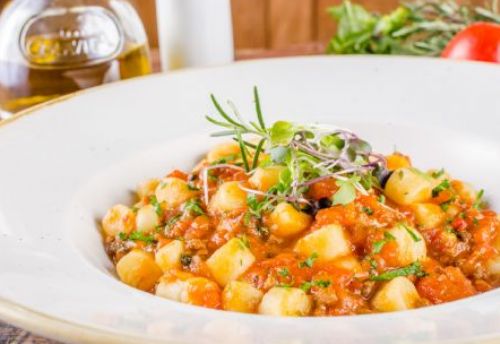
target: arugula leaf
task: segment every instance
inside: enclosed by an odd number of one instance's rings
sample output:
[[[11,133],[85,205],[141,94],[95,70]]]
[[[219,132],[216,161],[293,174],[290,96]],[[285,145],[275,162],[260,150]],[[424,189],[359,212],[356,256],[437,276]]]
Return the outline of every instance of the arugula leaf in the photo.
[[[295,133],[295,129],[293,125],[289,122],[283,121],[278,121],[274,123],[269,132],[270,136],[271,145],[276,146],[280,146],[278,145],[284,146],[288,145],[292,140]]]
[[[298,263],[299,268],[306,268],[304,267],[312,268],[316,259],[318,258],[318,254],[314,252],[305,260],[303,261]]]
[[[417,277],[423,277],[427,275],[422,269],[421,263],[417,261],[405,267],[400,268],[387,271],[383,273],[378,275],[374,275],[370,276],[370,280],[377,281],[388,281],[401,276],[407,276],[414,275]]]
[[[450,189],[451,185],[449,181],[449,180],[446,179],[444,180],[432,190],[432,197],[434,198],[436,197],[443,191]]]

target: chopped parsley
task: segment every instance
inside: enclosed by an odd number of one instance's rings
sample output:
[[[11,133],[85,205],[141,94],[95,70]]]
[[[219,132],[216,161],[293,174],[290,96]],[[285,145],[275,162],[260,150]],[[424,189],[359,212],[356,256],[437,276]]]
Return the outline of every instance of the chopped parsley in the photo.
[[[250,243],[246,235],[242,235],[237,238],[239,244],[242,249],[246,249],[250,248]]]
[[[142,232],[138,231],[133,231],[135,232],[131,232],[128,236],[126,233],[120,232],[119,234],[119,238],[124,241],[130,240],[133,241],[141,241],[146,243],[147,244],[151,244],[155,242],[154,236],[152,235],[148,235]]]
[[[388,281],[393,279],[397,277],[414,275],[417,277],[423,277],[427,275],[422,269],[421,263],[417,261],[405,267],[400,268],[387,271],[381,274],[377,275],[371,275],[369,280],[378,281]]]
[[[476,198],[473,204],[473,208],[479,210],[481,210],[483,207],[483,202],[484,190],[482,189],[477,193]]]
[[[385,196],[382,194],[381,193],[378,197],[378,202],[384,204],[385,204],[386,200]]]
[[[445,170],[443,168],[437,171],[432,172],[431,176],[435,179],[438,179],[445,174]]]
[[[362,210],[364,213],[370,216],[373,215],[374,211],[371,208],[367,207],[363,207]]]
[[[201,206],[201,203],[199,199],[189,199],[184,205],[184,211],[187,212],[196,216],[200,216],[205,214],[205,212]]]
[[[287,267],[283,267],[278,270],[278,274],[283,277],[288,277],[290,274],[289,269]]]
[[[377,241],[373,244],[372,254],[377,254],[381,252],[386,243],[387,243],[390,241],[395,240],[395,238],[392,234],[388,232],[384,232],[384,239]]]
[[[432,197],[434,198],[436,197],[443,191],[450,189],[451,185],[449,181],[449,180],[446,179],[444,180],[432,190]]]
[[[160,218],[163,217],[163,210],[155,195],[154,195],[150,197],[150,203],[154,208],[156,213]]]
[[[175,224],[176,223],[178,222],[181,217],[181,215],[179,214],[176,215],[168,219],[165,226],[165,232],[166,232],[170,231]]]
[[[327,280],[316,280],[309,282],[305,282],[300,285],[300,290],[301,288],[304,292],[308,292],[313,287],[327,288],[328,287],[331,285],[331,281]]]
[[[412,238],[414,242],[418,242],[422,240],[421,239],[411,228],[410,229],[407,225],[403,224],[402,225],[411,237]]]
[[[316,259],[318,258],[318,254],[314,252],[305,260],[301,262],[299,262],[299,268],[306,268],[304,267],[312,268]]]

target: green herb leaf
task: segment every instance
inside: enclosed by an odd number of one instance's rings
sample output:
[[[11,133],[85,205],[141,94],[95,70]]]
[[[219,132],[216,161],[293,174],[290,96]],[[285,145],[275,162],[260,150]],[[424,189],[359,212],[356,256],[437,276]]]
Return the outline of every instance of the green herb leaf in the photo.
[[[435,179],[438,179],[445,174],[445,170],[444,169],[440,169],[440,170],[432,172],[431,176]]]
[[[417,277],[423,277],[427,275],[422,269],[421,263],[417,261],[405,267],[391,270],[385,272],[379,275],[373,275],[369,278],[374,281],[388,281],[401,276],[407,276],[414,275]]]
[[[484,190],[482,189],[477,193],[476,198],[473,204],[473,208],[479,210],[481,210],[483,207],[483,202]]]
[[[318,258],[318,254],[314,252],[305,260],[301,262],[299,262],[299,268],[306,268],[304,267],[312,268],[316,259]]]
[[[205,214],[205,213],[202,207],[201,208],[201,203],[199,199],[194,199],[194,198],[189,200],[184,204],[183,211],[196,216],[206,215]]]
[[[312,287],[316,287],[325,288],[329,287],[331,285],[331,281],[327,280],[313,280],[315,281],[308,282],[304,282],[300,285],[300,289],[301,289],[305,292],[309,292]]]
[[[391,234],[388,232],[384,232],[384,239],[374,242],[372,252],[372,254],[377,254],[381,252],[386,243],[387,243],[390,241],[395,240],[395,237]]]
[[[353,182],[359,181],[359,177],[354,177],[347,181],[336,180],[336,184],[340,187],[334,195],[332,201],[332,205],[346,205],[352,202],[356,199],[356,189]]]
[[[290,275],[289,269],[286,267],[284,267],[278,270],[278,274],[283,277],[286,277]]]
[[[373,215],[374,211],[371,208],[367,207],[363,207],[362,210],[364,213],[370,216]]]
[[[131,232],[128,237],[128,240],[137,241],[141,241],[147,243],[145,244],[150,244],[154,243],[155,240],[153,235],[148,235],[142,232],[138,231],[133,231],[135,232]]]
[[[155,211],[158,216],[158,217],[162,218],[163,216],[163,210],[155,195],[154,195],[150,197],[150,204],[154,207]]]
[[[414,242],[418,242],[421,241],[421,238],[415,234],[415,232],[406,225],[404,224],[402,224],[402,225],[410,236],[411,236]]]
[[[449,180],[446,179],[444,180],[432,190],[432,197],[436,197],[443,191],[450,189],[451,185],[449,181]]]

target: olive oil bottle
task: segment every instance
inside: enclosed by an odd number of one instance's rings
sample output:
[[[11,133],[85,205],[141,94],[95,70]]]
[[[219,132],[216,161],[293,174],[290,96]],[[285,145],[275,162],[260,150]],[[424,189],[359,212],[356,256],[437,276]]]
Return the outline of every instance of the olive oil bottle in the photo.
[[[69,93],[110,82],[126,79],[151,73],[151,64],[148,44],[142,23],[133,8],[127,1],[107,0],[14,0],[5,8],[0,18],[0,86],[0,111],[4,116]]]

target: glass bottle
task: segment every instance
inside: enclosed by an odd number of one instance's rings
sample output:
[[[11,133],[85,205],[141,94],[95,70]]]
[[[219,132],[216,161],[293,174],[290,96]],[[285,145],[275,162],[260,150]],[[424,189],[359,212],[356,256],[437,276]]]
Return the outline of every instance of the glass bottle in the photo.
[[[12,113],[72,92],[110,82],[151,73],[151,63],[147,38],[141,21],[133,6],[126,0],[13,0],[5,8],[0,17],[0,112]]]

